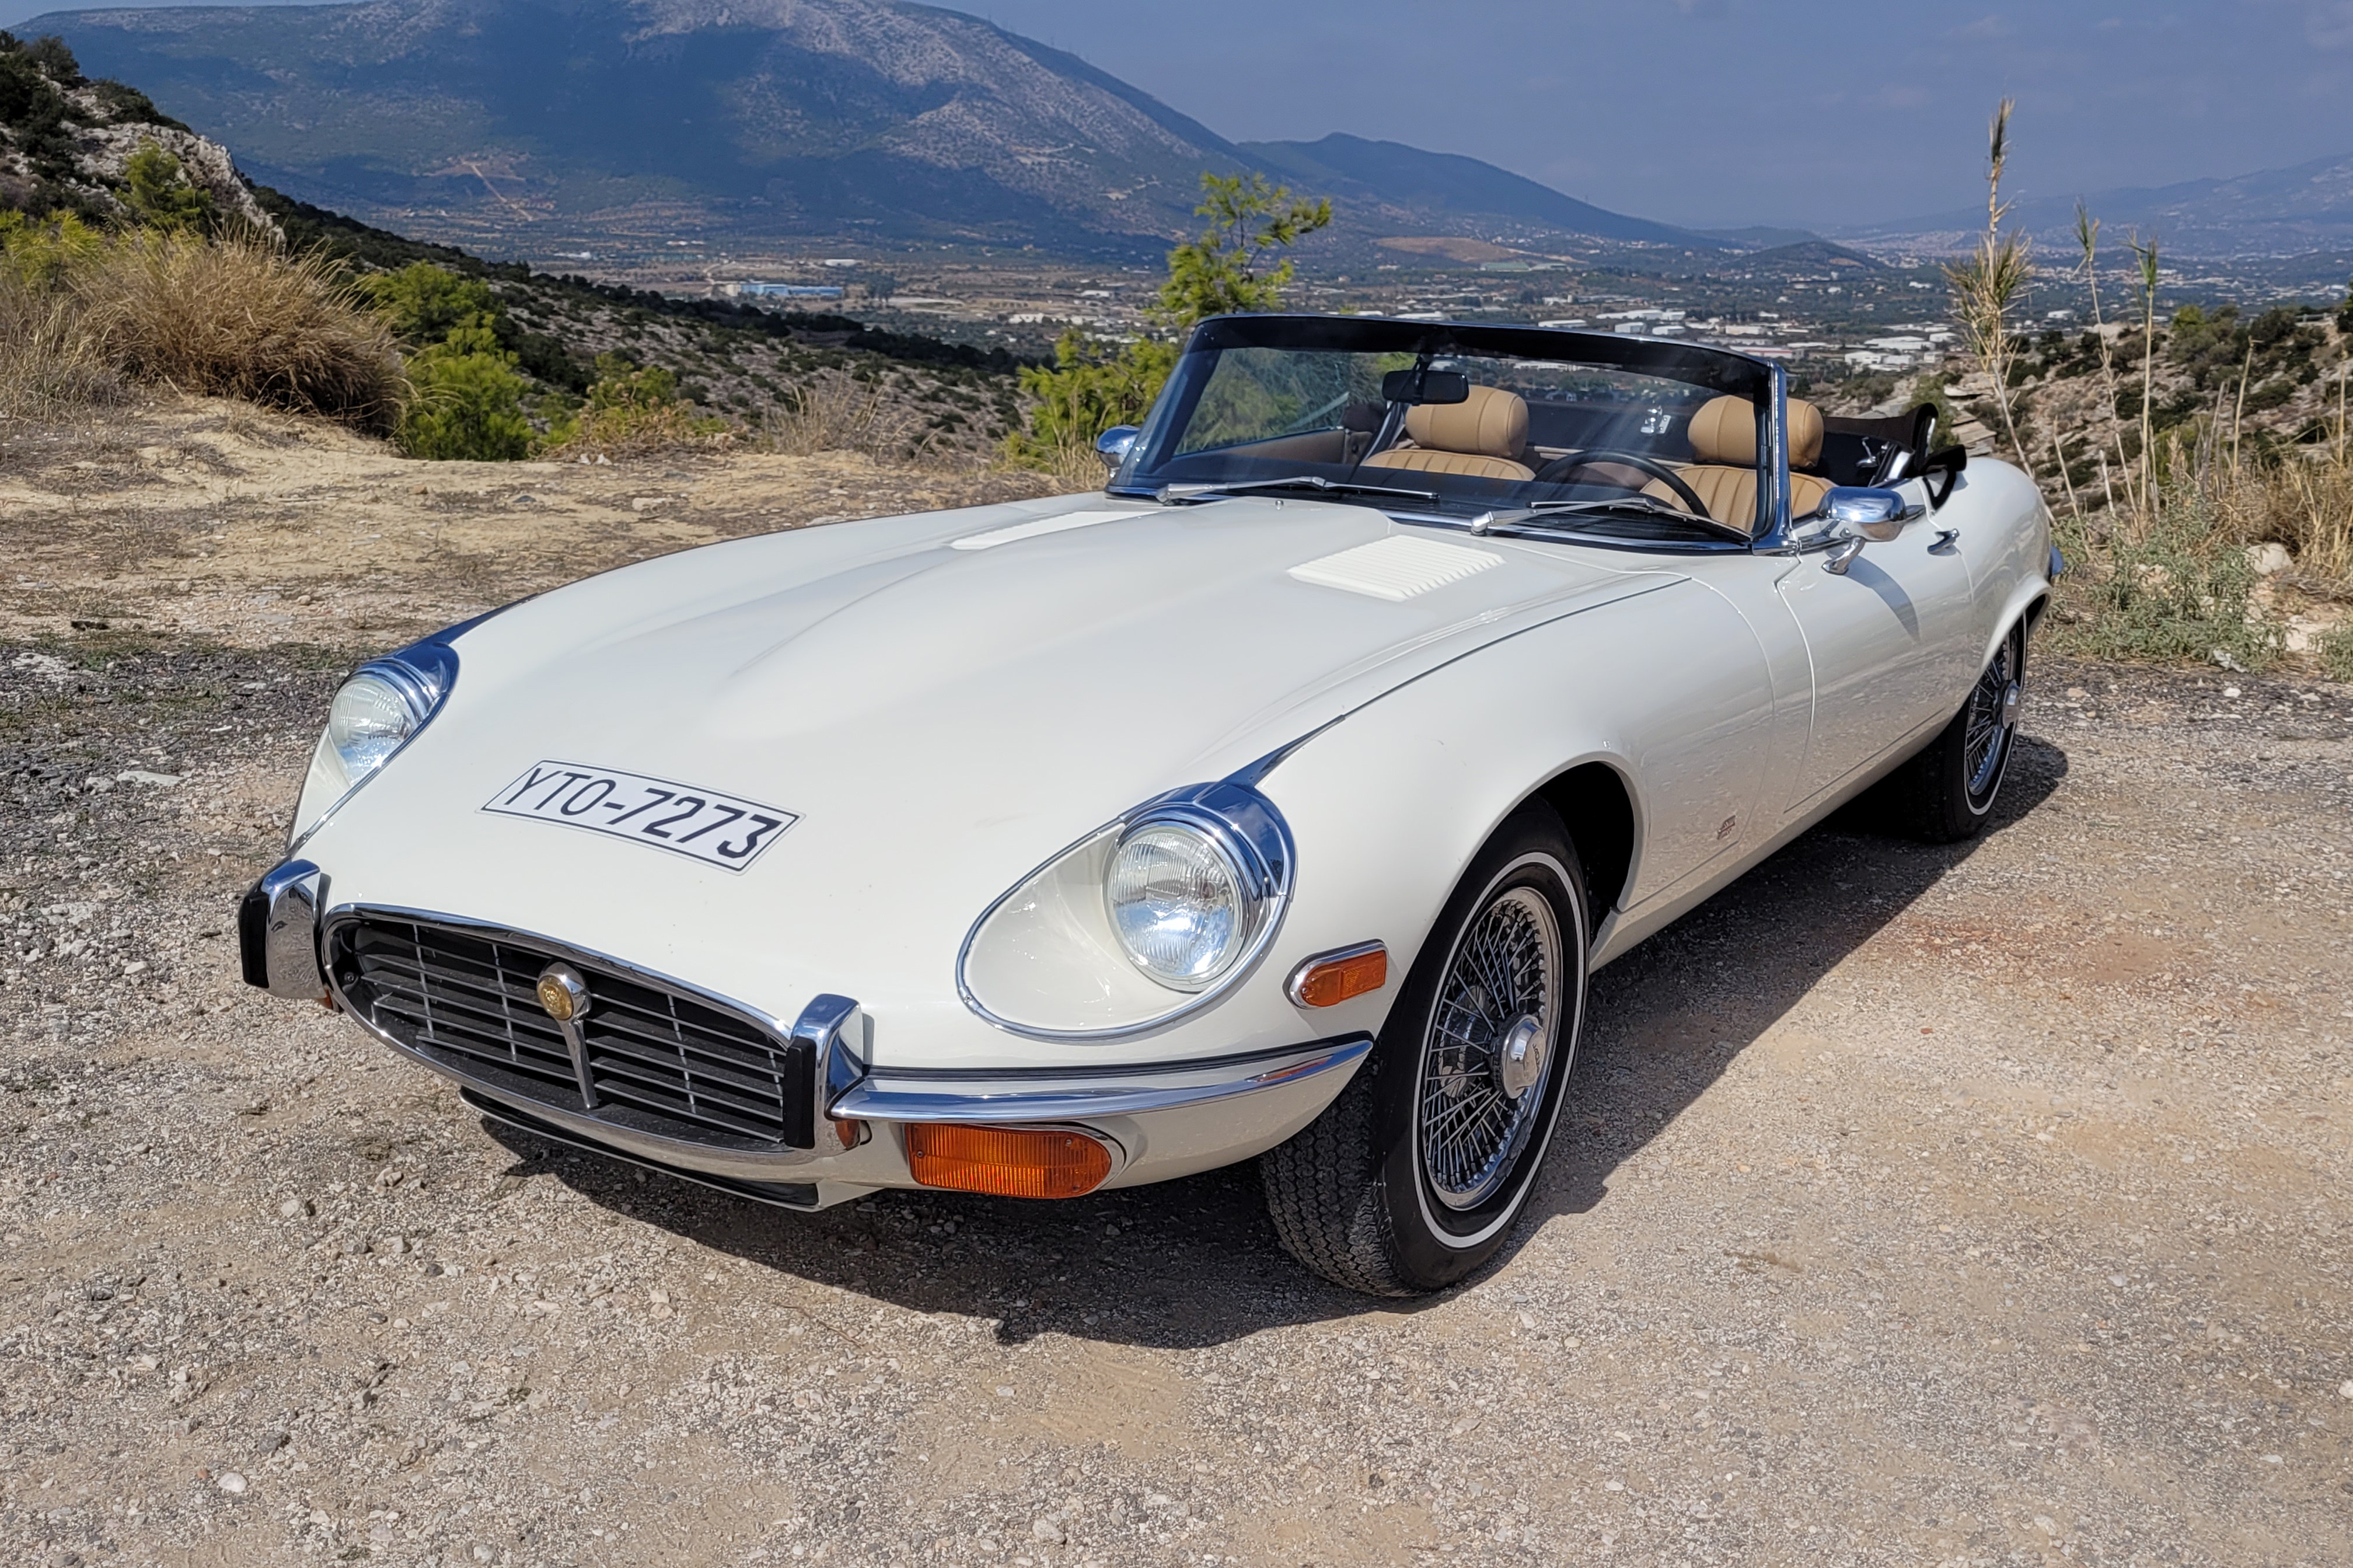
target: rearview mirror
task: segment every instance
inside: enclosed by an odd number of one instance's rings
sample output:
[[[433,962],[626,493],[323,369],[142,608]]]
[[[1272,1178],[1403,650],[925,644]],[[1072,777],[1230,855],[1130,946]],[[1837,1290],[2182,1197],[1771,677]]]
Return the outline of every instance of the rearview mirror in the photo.
[[[1830,489],[1821,505],[1822,515],[1835,527],[1842,527],[1860,538],[1873,542],[1889,542],[1898,537],[1911,511],[1902,493],[1892,489],[1870,487],[1835,487]]]
[[[1118,426],[1105,431],[1096,439],[1095,449],[1107,467],[1115,470],[1124,463],[1140,432],[1138,426]]]
[[[1425,405],[1453,405],[1469,401],[1470,379],[1464,373],[1424,368],[1388,372],[1382,380],[1382,396],[1389,404]]]

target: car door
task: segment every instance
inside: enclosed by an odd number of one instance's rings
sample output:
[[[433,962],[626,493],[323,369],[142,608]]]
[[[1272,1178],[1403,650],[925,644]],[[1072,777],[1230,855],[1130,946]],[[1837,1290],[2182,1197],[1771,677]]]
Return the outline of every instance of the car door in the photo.
[[[1795,556],[1776,586],[1805,640],[1811,668],[1813,694],[1810,732],[1790,805],[1800,810],[1957,711],[1975,671],[1973,588],[1967,539],[1929,512],[1911,521],[1894,541],[1866,545],[1842,573],[1831,571],[1832,552],[1814,550]]]

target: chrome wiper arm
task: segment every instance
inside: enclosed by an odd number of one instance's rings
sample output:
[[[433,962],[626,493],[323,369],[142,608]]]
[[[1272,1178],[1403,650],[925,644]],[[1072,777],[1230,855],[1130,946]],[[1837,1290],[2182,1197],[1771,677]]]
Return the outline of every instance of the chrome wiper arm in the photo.
[[[1164,506],[1208,495],[1287,489],[1303,489],[1326,492],[1397,497],[1435,503],[1438,498],[1435,492],[1332,479],[1314,475],[1297,475],[1274,479],[1229,482],[1174,483],[1162,486],[1155,494]]]
[[[1705,516],[1695,514],[1649,495],[1633,495],[1617,499],[1535,502],[1519,508],[1487,512],[1472,521],[1471,531],[1482,534],[1499,528],[1535,522],[1551,516],[1588,514],[1601,512],[1628,512],[1673,521],[1724,539],[1747,543],[1752,536],[1745,531]]]

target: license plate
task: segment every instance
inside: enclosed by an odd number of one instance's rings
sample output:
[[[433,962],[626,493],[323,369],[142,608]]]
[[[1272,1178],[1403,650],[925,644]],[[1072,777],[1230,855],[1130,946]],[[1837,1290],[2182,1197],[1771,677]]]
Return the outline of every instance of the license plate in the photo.
[[[532,818],[582,828],[668,850],[734,872],[744,868],[798,819],[795,814],[712,791],[634,773],[560,762],[541,762],[500,792],[482,808],[485,812]]]

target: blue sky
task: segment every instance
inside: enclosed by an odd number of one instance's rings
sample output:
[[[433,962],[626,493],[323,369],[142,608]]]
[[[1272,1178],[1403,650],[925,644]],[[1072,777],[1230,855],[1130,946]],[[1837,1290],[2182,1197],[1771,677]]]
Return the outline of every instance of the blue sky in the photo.
[[[1481,157],[1616,210],[1688,225],[1842,224],[1946,210],[1975,201],[1985,118],[2002,94],[2019,99],[2012,194],[2039,197],[2238,174],[2353,152],[2353,0],[2210,0],[2204,4],[2059,0],[1988,6],[1831,0],[1222,0],[1139,5],[1111,0],[965,0],[960,8],[1080,55],[1235,140],[1314,138],[1336,130]],[[0,16],[26,16],[58,5],[0,0]]]

